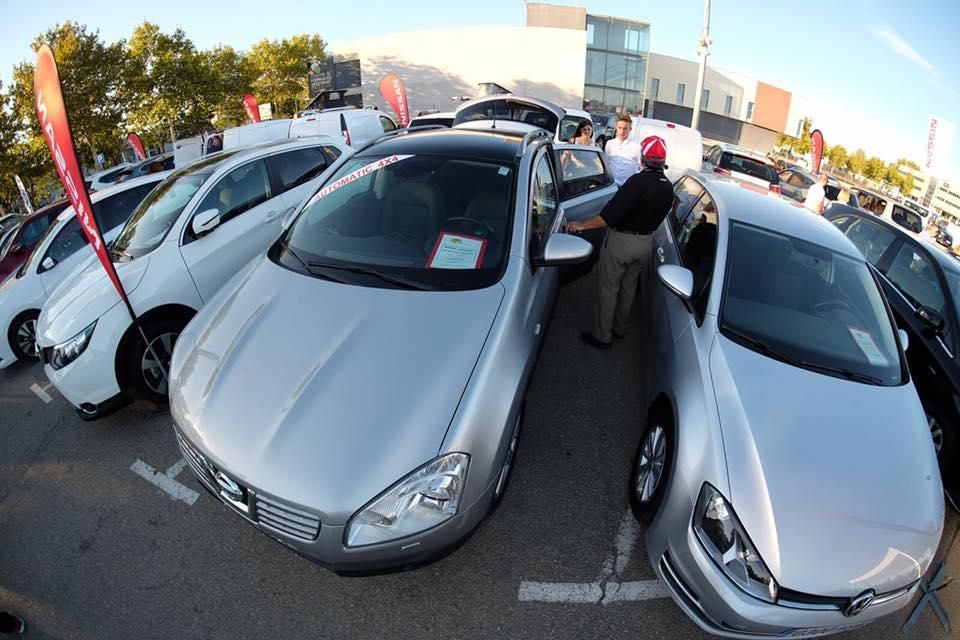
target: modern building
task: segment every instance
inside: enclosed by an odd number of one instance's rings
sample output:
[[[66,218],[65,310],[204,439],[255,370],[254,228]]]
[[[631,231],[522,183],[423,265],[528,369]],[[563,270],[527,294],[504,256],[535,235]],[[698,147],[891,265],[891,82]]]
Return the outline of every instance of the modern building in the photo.
[[[960,183],[953,182],[943,179],[935,179],[930,181],[932,186],[931,192],[931,196],[929,204],[935,213],[947,218],[956,223],[960,223]]]
[[[911,176],[914,182],[914,186],[911,194],[905,194],[909,198],[917,202],[922,203],[928,207],[933,194],[930,188],[931,184],[931,177],[922,171],[918,170],[906,165],[899,165],[898,170],[901,174]]]

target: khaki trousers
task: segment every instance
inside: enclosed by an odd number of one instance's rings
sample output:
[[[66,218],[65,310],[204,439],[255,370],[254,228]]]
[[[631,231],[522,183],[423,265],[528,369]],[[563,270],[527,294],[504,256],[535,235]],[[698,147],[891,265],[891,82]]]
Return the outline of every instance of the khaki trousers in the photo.
[[[593,333],[594,338],[604,342],[612,342],[612,332],[622,335],[626,333],[632,305],[637,288],[638,279],[650,254],[652,243],[652,235],[639,235],[620,232],[609,228],[602,245],[597,267],[598,277],[598,298]]]

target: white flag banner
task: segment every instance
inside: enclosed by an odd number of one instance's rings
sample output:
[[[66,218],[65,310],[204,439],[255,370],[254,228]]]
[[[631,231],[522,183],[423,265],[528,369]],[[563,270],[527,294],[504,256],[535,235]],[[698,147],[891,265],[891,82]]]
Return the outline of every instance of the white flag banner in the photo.
[[[32,214],[34,210],[31,204],[29,196],[24,184],[18,174],[14,176],[14,177],[26,210],[27,214]]]

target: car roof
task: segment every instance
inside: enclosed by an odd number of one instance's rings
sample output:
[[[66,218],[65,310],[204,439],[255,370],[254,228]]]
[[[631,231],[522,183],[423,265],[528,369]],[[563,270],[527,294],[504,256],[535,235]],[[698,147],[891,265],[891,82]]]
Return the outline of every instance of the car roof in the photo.
[[[452,119],[455,114],[451,111],[438,111],[431,113],[426,113],[416,116],[412,117],[411,120],[414,120],[422,118],[448,118]]]
[[[773,166],[772,161],[764,155],[757,153],[739,146],[727,143],[719,143],[718,145],[724,153],[725,152],[734,153],[738,155],[744,156],[771,166]]]
[[[524,136],[515,132],[498,132],[469,129],[442,129],[438,128],[395,135],[382,138],[359,152],[357,156],[402,154],[423,155],[444,155],[458,157],[471,157],[509,163],[515,163],[517,151]]]
[[[842,215],[850,215],[869,220],[874,223],[903,236],[916,239],[922,246],[926,248],[933,258],[944,268],[960,274],[960,263],[955,256],[921,235],[913,233],[890,220],[878,217],[862,210],[842,204],[834,204],[829,211],[828,219]]]
[[[704,173],[689,170],[684,174],[694,176],[704,185],[715,202],[719,215],[727,219],[756,226],[813,243],[852,257],[862,258],[860,252],[845,235],[823,217],[812,213],[798,204],[792,204],[776,195],[762,195],[741,185],[739,181]]]
[[[560,118],[568,111],[554,103],[545,100],[513,94],[494,94],[480,97],[465,102],[456,109],[455,113],[459,113],[463,109],[482,103],[496,101],[505,101],[525,103],[541,107],[552,112]]]

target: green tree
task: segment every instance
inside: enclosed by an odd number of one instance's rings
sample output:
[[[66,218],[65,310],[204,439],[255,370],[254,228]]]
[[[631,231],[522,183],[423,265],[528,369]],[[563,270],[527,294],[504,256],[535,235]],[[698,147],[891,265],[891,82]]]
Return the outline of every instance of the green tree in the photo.
[[[808,118],[804,118],[801,127],[801,134],[794,148],[795,152],[801,155],[809,154],[812,150],[811,134],[812,128],[812,121]]]
[[[253,92],[260,104],[272,103],[275,117],[279,117],[291,115],[306,104],[308,96],[306,65],[309,60],[325,58],[326,54],[326,44],[319,35],[302,34],[280,40],[265,39],[255,44],[247,54],[247,60],[253,69],[254,79],[252,84]]]
[[[858,149],[848,156],[846,165],[849,170],[858,175],[863,176],[867,166],[867,159],[863,149]]]
[[[252,88],[255,72],[250,62],[244,54],[225,46],[203,52],[215,91],[213,96],[214,102],[214,116],[216,127],[222,129],[246,123],[248,119],[242,103],[243,95]]]
[[[869,179],[876,181],[882,181],[886,175],[886,167],[883,161],[877,157],[871,157],[867,160],[863,175]]]
[[[830,147],[826,155],[831,166],[838,169],[846,166],[848,155],[847,149],[841,145],[835,145]]]
[[[920,165],[913,161],[906,158],[901,158],[896,161],[896,165],[903,165],[911,168],[918,171],[920,170]]]
[[[85,26],[72,22],[57,25],[33,40],[31,47],[35,51],[43,44],[49,44],[54,52],[69,114],[71,128],[81,164],[92,165],[98,152],[102,152],[108,158],[118,158],[122,136],[119,127],[125,107],[122,97],[123,71],[126,59],[122,42],[109,44],[102,41],[98,32],[89,32]],[[21,131],[28,141],[33,137],[43,137],[36,118],[33,87],[34,65],[31,61],[15,65],[13,72],[13,111]]]
[[[130,106],[127,116],[128,128],[139,133],[148,146],[160,145],[163,141],[196,135],[209,126],[221,90],[211,73],[207,57],[197,51],[193,43],[180,28],[169,34],[162,33],[157,25],[146,22],[135,29],[128,44],[128,64],[125,82],[126,96]]]

